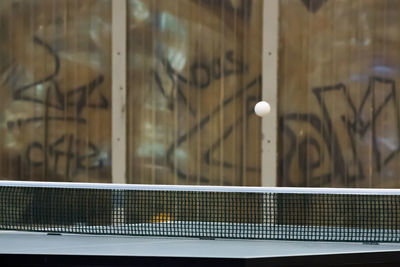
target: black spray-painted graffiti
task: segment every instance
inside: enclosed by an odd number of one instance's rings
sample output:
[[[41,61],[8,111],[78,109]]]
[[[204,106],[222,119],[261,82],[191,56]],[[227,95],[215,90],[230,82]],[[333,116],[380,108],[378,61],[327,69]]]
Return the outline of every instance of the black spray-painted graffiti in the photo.
[[[232,14],[244,20],[248,20],[251,16],[252,2],[252,0],[227,0],[223,1],[205,0],[191,0],[208,8],[212,11],[220,15],[224,12],[227,12],[228,14]]]
[[[187,96],[185,95],[184,91],[187,87],[200,89],[201,90],[207,89],[213,81],[219,80],[223,77],[228,77],[234,75],[241,75],[247,73],[250,67],[241,60],[234,57],[233,51],[230,50],[225,53],[225,58],[216,57],[209,61],[202,60],[196,61],[190,65],[190,78],[186,78],[181,74],[174,70],[167,60],[162,58],[160,61],[163,66],[163,70],[169,79],[170,87],[176,89],[178,99],[184,103],[189,109],[193,116],[197,114],[194,106],[188,104]],[[158,88],[165,97],[169,99],[171,109],[173,109],[174,95],[169,92],[161,79],[161,74],[154,70],[154,77]]]
[[[96,145],[90,142],[86,145],[84,141],[76,138],[72,135],[63,135],[52,143],[48,144],[47,151],[43,144],[39,142],[33,142],[29,144],[26,150],[26,157],[32,166],[37,167],[47,165],[48,169],[58,172],[60,168],[60,161],[63,160],[66,162],[65,167],[65,176],[68,177],[74,176],[78,172],[82,170],[88,170],[103,167],[103,161],[98,159],[100,152]],[[69,173],[74,170],[76,173]],[[50,159],[52,159],[52,164],[50,164]],[[82,152],[82,146],[84,147]]]
[[[318,12],[318,11],[323,5],[327,0],[302,0],[303,3],[310,12],[314,13]]]
[[[288,148],[280,161],[280,170],[283,178],[281,185],[293,186],[320,185],[329,184],[332,179],[339,179],[339,184],[346,185],[365,179],[366,170],[372,167],[373,171],[379,173],[400,153],[400,123],[398,103],[396,97],[396,86],[394,80],[380,77],[371,77],[367,88],[360,99],[360,103],[356,104],[346,85],[341,83],[331,86],[313,88],[313,92],[321,108],[322,116],[308,113],[301,113],[285,114],[280,117],[280,131],[286,139]],[[307,181],[303,180],[296,184],[292,183],[295,177],[291,177],[290,170],[296,163],[304,178],[308,175]],[[371,158],[359,148],[363,141],[371,150]],[[312,129],[303,135],[300,129]],[[293,162],[297,152],[298,162]],[[329,162],[328,166],[323,166],[325,161]],[[391,129],[383,129],[384,124]],[[336,104],[340,102],[340,107]],[[314,154],[313,158],[310,153]]]
[[[235,90],[234,94],[225,98],[222,104],[215,107],[208,113],[201,116],[198,123],[190,128],[185,130],[169,148],[167,152],[167,160],[172,171],[177,173],[178,178],[182,179],[195,181],[198,180],[202,183],[209,183],[211,178],[201,174],[193,174],[189,173],[180,166],[175,164],[174,157],[174,152],[192,137],[202,132],[205,128],[209,127],[211,121],[218,118],[218,114],[224,110],[227,106],[231,105],[235,99],[245,98],[246,107],[246,111],[244,115],[238,116],[233,123],[225,127],[222,135],[213,140],[202,152],[202,160],[207,165],[222,166],[228,169],[237,167],[234,163],[226,161],[220,163],[219,159],[213,159],[212,154],[220,147],[222,143],[230,137],[234,130],[242,125],[245,118],[253,114],[253,107],[257,100],[261,90],[261,76],[258,76],[248,82],[242,87]],[[242,75],[248,72],[249,66],[239,59],[235,58],[233,51],[227,51],[223,58],[217,58],[207,61],[197,61],[191,64],[189,68],[189,77],[187,78],[182,74],[174,70],[170,65],[167,60],[162,59],[164,77],[165,76],[169,77],[169,82],[162,81],[160,72],[154,71],[154,77],[158,88],[164,96],[172,103],[174,95],[167,93],[172,90],[167,89],[165,84],[170,84],[176,91],[176,96],[180,101],[189,111],[192,117],[196,119],[197,113],[196,106],[191,103],[187,97],[187,90],[200,90],[200,92],[210,89],[213,81],[219,80],[223,77],[228,77],[234,75]],[[259,168],[248,166],[242,166],[246,171],[255,172],[260,172]],[[229,184],[233,182],[225,179],[224,183]],[[170,105],[171,110],[176,107]],[[240,176],[244,173],[240,171]]]
[[[207,114],[200,119],[200,122],[189,129],[176,140],[175,139],[175,144],[171,145],[168,151],[167,156],[171,170],[175,170],[179,178],[193,180],[199,179],[201,183],[209,183],[211,178],[201,175],[193,175],[188,173],[178,166],[174,165],[173,155],[174,151],[187,141],[188,139],[202,131],[209,124],[211,120],[216,118],[222,110],[233,102],[235,98],[245,97],[246,92],[248,91],[261,88],[261,76],[260,76],[248,82],[244,87],[238,89],[235,95],[224,99],[223,104],[218,106],[211,111],[211,113]],[[239,116],[232,124],[224,128],[223,134],[211,143],[211,145],[206,148],[202,155],[203,162],[208,165],[220,166],[221,162],[210,158],[212,153],[218,149],[221,145],[221,143],[228,139],[233,132],[235,128],[239,127],[244,122],[244,116]],[[253,114],[253,108],[258,99],[256,95],[248,95],[246,98],[246,112],[245,116],[248,117]],[[236,167],[231,162],[225,161],[222,164],[224,168],[232,168]],[[259,172],[261,169],[245,166],[246,171],[255,172]],[[228,180],[223,182],[230,185],[231,181]]]
[[[88,83],[74,87],[68,90],[62,90],[58,77],[61,67],[60,58],[56,51],[46,42],[35,36],[33,39],[34,44],[43,49],[52,57],[54,64],[54,71],[44,78],[20,87],[15,87],[16,82],[15,79],[18,79],[17,67],[14,67],[4,82],[13,88],[13,99],[16,101],[22,101],[42,105],[44,109],[43,115],[7,121],[7,126],[9,130],[26,126],[36,122],[42,122],[44,131],[44,137],[42,142],[34,141],[26,146],[25,158],[32,168],[44,166],[46,173],[64,173],[67,178],[76,170],[96,168],[103,166],[102,162],[93,162],[88,165],[81,163],[85,160],[96,158],[101,154],[96,145],[90,142],[85,145],[87,151],[83,154],[76,148],[85,144],[85,143],[71,135],[67,136],[63,135],[58,137],[52,144],[49,137],[51,133],[49,132],[50,122],[55,121],[73,122],[78,124],[86,124],[87,120],[82,114],[85,108],[107,109],[109,106],[109,102],[99,89],[104,80],[104,76],[101,74]],[[66,159],[65,169],[61,171],[59,161],[64,156]],[[34,150],[41,150],[40,158],[32,157]],[[74,110],[73,115],[65,115],[67,108]],[[46,88],[44,94],[38,93],[38,87]],[[71,170],[73,158],[76,162],[74,170]],[[62,149],[60,147],[65,143],[70,144]],[[58,111],[60,115],[51,115]],[[49,164],[51,159],[54,164]]]

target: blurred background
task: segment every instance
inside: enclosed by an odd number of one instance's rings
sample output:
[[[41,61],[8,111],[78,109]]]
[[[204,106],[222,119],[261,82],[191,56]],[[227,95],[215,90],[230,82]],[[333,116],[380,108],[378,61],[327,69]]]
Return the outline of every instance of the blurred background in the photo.
[[[396,83],[400,77],[400,37],[398,33],[400,2],[395,0],[279,0],[279,32],[271,33],[263,30],[263,0],[127,0],[126,103],[126,183],[163,184],[239,185],[261,186],[261,119],[253,115],[253,107],[262,97],[262,61],[263,35],[276,34],[279,41],[278,72],[278,88],[267,88],[278,92],[277,141],[277,177],[273,178],[277,186],[366,187],[399,187],[400,179],[396,174],[400,169],[400,135],[399,98]],[[0,6],[0,179],[11,180],[90,182],[111,182],[112,85],[112,0],[1,0]]]

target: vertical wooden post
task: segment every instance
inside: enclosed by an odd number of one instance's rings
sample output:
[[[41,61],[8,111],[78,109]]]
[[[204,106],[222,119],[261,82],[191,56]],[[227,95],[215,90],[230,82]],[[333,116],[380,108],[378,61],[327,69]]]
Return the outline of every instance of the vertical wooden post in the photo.
[[[126,0],[112,0],[112,183],[126,183],[127,164],[127,155],[126,150],[127,146],[126,139],[126,93],[127,55],[127,4]]]
[[[277,93],[278,87],[277,81],[278,61],[278,52],[279,26],[278,22],[279,18],[279,0],[264,0],[263,13],[263,40],[262,61],[262,99],[271,104],[271,113],[262,118],[262,155],[261,168],[262,186],[277,186],[277,127],[278,97]]]

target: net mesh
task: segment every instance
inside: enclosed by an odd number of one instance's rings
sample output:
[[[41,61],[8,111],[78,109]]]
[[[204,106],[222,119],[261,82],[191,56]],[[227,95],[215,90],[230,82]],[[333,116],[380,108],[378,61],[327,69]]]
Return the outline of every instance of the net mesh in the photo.
[[[0,186],[0,230],[36,231],[66,233],[120,235],[212,238],[263,239],[294,240],[378,242],[399,242],[400,209],[399,205],[400,195],[379,195],[312,193],[242,192],[226,192],[170,190],[64,188],[13,186]]]

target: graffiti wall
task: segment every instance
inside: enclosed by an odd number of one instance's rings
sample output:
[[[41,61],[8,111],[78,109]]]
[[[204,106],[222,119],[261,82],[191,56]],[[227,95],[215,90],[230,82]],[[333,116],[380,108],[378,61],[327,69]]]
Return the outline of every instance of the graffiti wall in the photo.
[[[355,1],[313,0],[305,1],[281,0],[280,5],[280,13],[279,108],[280,115],[279,134],[280,138],[279,149],[280,163],[278,184],[286,186],[384,187],[398,187],[400,183],[398,175],[400,168],[400,127],[399,109],[400,53],[398,48],[400,41],[398,30],[400,23],[398,12],[400,8],[400,2],[395,0],[369,0]]]
[[[245,0],[211,1],[207,0],[128,0],[128,96],[127,100],[128,132],[128,183],[139,183],[257,185],[260,181],[260,120],[251,114],[254,103],[259,99],[261,90],[261,1]],[[0,4],[0,173],[1,179],[107,182],[111,182],[111,0],[2,0]]]
[[[261,87],[262,1],[254,0],[222,1],[165,0],[161,1],[141,0],[129,1],[129,89],[128,115],[129,119],[129,181],[135,183],[192,184],[241,185],[260,185],[260,161],[261,151],[260,120],[252,114],[253,107],[260,97]]]
[[[111,129],[110,49],[111,41],[110,24],[111,20],[110,1],[102,0],[73,1],[69,0],[57,1],[45,0],[41,1],[31,0],[2,0],[0,4],[0,173],[1,179],[105,182],[110,181],[110,141]]]
[[[261,1],[206,1],[169,0],[161,2],[145,1],[130,1],[129,36],[129,172],[129,181],[138,183],[197,184],[254,185],[260,184],[260,120],[251,115],[253,106],[261,94],[261,30],[262,16]]]

